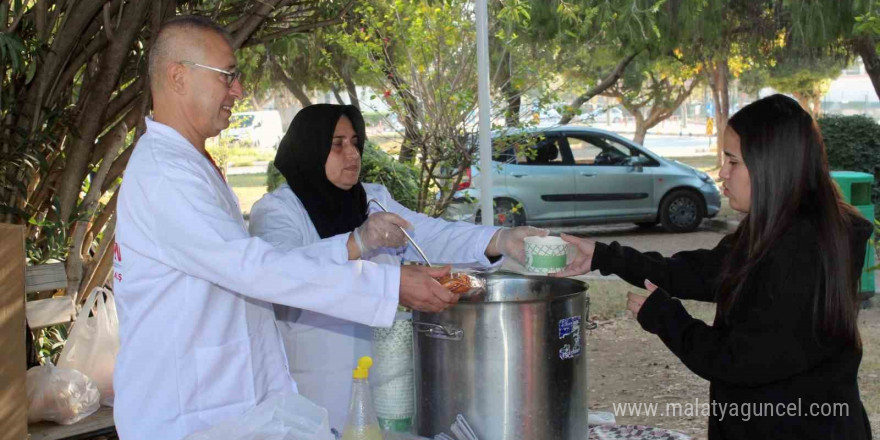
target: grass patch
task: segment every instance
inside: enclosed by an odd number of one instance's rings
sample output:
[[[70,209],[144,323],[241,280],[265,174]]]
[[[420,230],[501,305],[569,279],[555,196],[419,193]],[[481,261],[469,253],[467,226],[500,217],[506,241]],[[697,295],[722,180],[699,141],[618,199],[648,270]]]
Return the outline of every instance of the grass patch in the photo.
[[[638,294],[647,295],[647,291],[620,280],[588,280],[588,294],[590,298],[590,317],[599,320],[606,320],[626,316],[626,298],[627,292],[633,292]],[[688,300],[681,300],[685,307],[692,316],[707,322],[712,322],[715,314],[715,304]]]
[[[215,142],[207,143],[206,149],[220,166],[236,167],[253,165],[254,163],[272,161],[276,154],[275,148],[255,148],[236,146],[223,142]]]
[[[265,189],[267,181],[266,182],[266,173],[260,173],[258,174],[241,174],[228,176],[228,182],[233,188],[240,187],[252,187],[261,186]]]
[[[254,174],[234,175],[228,176],[228,182],[231,187],[238,198],[243,214],[249,215],[252,207],[266,192],[266,180],[267,176],[264,172],[259,174]]]

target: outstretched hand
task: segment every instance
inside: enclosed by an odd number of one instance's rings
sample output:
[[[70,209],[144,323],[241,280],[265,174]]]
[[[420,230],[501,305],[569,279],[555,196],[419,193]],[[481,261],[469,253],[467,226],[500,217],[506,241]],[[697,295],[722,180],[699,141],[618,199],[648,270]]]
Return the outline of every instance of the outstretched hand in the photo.
[[[566,266],[562,271],[550,275],[557,277],[566,277],[585,274],[591,271],[592,259],[596,242],[590,239],[577,237],[563,233],[560,235],[563,240],[575,246],[577,252],[571,263]]]
[[[526,226],[510,228],[504,228],[497,231],[487,247],[486,252],[486,256],[495,256],[502,255],[516,260],[521,264],[525,264],[525,259],[524,238],[531,236],[545,237],[549,234],[549,230]]]

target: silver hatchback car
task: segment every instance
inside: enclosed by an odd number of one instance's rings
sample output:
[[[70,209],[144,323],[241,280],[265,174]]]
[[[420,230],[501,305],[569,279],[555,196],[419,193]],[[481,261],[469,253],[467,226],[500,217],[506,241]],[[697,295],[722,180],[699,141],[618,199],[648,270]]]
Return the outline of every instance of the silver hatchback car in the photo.
[[[714,217],[720,210],[721,196],[715,182],[705,173],[679,162],[664,158],[611,132],[581,126],[558,126],[546,129],[507,131],[493,135],[493,193],[496,215],[495,223],[508,226],[523,225],[564,225],[633,222],[642,226],[652,226],[660,222],[670,232],[687,232],[696,229],[704,218]],[[460,185],[443,217],[450,220],[480,221],[477,167],[472,166]]]

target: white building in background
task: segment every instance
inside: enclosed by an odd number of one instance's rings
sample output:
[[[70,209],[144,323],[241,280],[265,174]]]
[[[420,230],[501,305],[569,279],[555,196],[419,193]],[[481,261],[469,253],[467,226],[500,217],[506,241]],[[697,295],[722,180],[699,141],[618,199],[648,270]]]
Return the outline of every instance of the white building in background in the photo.
[[[822,100],[823,104],[839,103],[842,104],[867,104],[868,106],[875,105],[880,102],[870,78],[867,73],[861,59],[857,59],[853,66],[844,70],[838,78],[831,82],[831,87],[828,92]]]
[[[823,98],[822,103],[822,112],[829,114],[844,114],[848,115],[859,114],[866,114],[876,119],[880,118],[880,99],[877,94],[860,58],[857,58],[851,66],[843,70],[838,78],[832,81],[829,90]],[[777,92],[773,89],[768,87],[761,90],[760,96],[765,97]]]

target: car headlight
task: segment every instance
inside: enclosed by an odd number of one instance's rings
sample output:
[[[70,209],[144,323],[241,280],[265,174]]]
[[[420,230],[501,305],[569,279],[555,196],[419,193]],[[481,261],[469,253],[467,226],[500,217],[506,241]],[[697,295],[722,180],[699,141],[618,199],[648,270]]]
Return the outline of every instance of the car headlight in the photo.
[[[701,180],[706,183],[713,183],[713,179],[706,173],[698,170],[697,174],[700,179]]]

